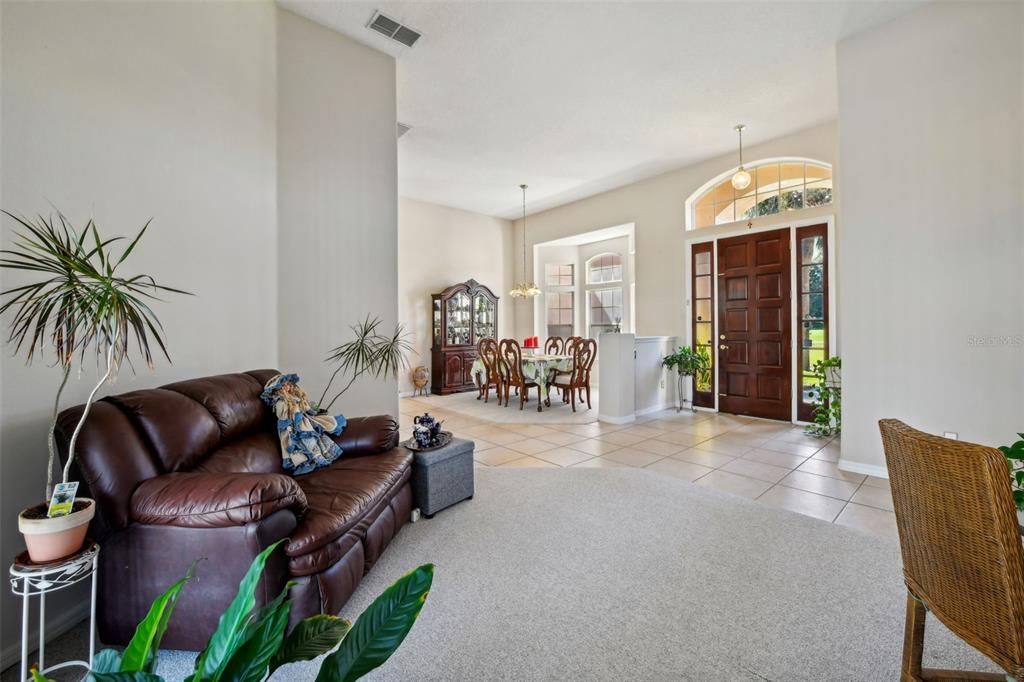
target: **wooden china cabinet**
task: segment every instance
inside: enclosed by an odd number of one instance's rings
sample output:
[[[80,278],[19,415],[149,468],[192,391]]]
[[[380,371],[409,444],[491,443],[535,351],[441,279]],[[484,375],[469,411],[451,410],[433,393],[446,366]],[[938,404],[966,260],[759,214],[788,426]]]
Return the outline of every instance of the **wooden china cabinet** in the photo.
[[[472,373],[472,365],[477,356],[476,345],[482,338],[497,338],[497,315],[498,297],[487,287],[471,279],[466,282],[450,286],[442,292],[432,295],[432,374],[431,389],[433,393],[443,395],[475,389]]]

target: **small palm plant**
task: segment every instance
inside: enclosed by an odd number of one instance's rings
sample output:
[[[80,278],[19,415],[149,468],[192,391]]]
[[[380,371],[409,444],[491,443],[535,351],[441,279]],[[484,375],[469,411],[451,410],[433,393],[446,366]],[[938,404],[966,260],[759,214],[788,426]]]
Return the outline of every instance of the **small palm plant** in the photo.
[[[78,232],[63,215],[32,220],[4,211],[20,228],[14,233],[13,248],[0,251],[0,268],[32,274],[39,279],[0,291],[0,314],[11,313],[11,327],[7,340],[29,363],[50,351],[62,376],[54,401],[51,425],[47,435],[49,452],[46,499],[52,495],[55,457],[53,429],[60,406],[60,400],[76,362],[81,366],[91,353],[105,370],[88,397],[84,410],[70,441],[62,481],[67,483],[79,433],[97,393],[117,372],[125,360],[131,365],[130,351],[135,348],[147,366],[153,368],[154,347],[169,360],[160,322],[148,304],[162,293],[188,293],[158,284],[150,275],[121,276],[120,268],[138,245],[149,226],[149,222],[117,253],[124,237],[103,238],[92,219]]]
[[[380,328],[383,323],[377,316],[372,318],[368,315],[363,321],[351,327],[354,338],[331,350],[325,361],[338,365],[332,374],[317,404],[318,409],[329,410],[336,400],[349,389],[360,376],[369,374],[379,379],[390,375],[397,378],[399,372],[409,367],[408,352],[415,352],[402,325],[397,325],[391,334],[381,333]],[[324,402],[335,380],[342,371],[350,375],[349,382],[325,404]]]

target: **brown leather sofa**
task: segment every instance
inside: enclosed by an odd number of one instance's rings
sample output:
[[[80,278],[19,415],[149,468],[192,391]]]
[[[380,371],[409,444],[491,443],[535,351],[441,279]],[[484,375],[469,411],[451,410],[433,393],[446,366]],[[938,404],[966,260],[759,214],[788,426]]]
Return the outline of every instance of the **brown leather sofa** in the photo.
[[[260,605],[276,596],[287,580],[294,580],[292,622],[317,613],[337,613],[411,514],[411,453],[398,445],[398,425],[388,416],[350,418],[342,434],[335,439],[345,453],[330,466],[296,478],[283,472],[273,414],[258,396],[275,370],[261,370],[196,379],[108,397],[94,404],[77,442],[76,475],[98,506],[90,533],[101,544],[98,595],[99,638],[106,644],[126,644],[154,598],[184,574],[195,559],[201,559],[193,581],[183,591],[163,641],[163,647],[199,651],[204,645],[254,557],[271,543],[287,537],[286,547],[272,556],[257,594]],[[83,406],[62,411],[55,431],[62,459]]]

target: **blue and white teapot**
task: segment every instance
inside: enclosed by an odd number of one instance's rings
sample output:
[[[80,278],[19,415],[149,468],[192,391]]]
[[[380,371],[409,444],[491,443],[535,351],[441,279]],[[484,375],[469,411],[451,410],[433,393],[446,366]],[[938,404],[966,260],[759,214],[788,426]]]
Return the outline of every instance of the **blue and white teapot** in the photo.
[[[439,438],[441,431],[442,422],[429,415],[429,412],[423,415],[414,417],[413,436],[418,446],[422,448],[430,447],[436,444]]]

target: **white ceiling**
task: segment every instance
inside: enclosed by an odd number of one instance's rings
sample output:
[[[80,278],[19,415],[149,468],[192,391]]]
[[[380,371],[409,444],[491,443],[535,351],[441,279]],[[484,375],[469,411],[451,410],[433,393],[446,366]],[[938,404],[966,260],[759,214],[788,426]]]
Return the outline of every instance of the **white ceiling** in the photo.
[[[746,123],[745,143],[756,143],[835,118],[835,45],[841,38],[910,10],[919,1],[719,2],[330,2],[322,0],[280,0],[285,7],[397,57],[398,119],[414,128],[399,141],[399,187],[403,196],[502,217],[516,217],[521,211],[519,183],[530,184],[528,209],[531,213],[735,150],[734,123]],[[407,48],[365,27],[376,8],[424,34],[414,48]]]

